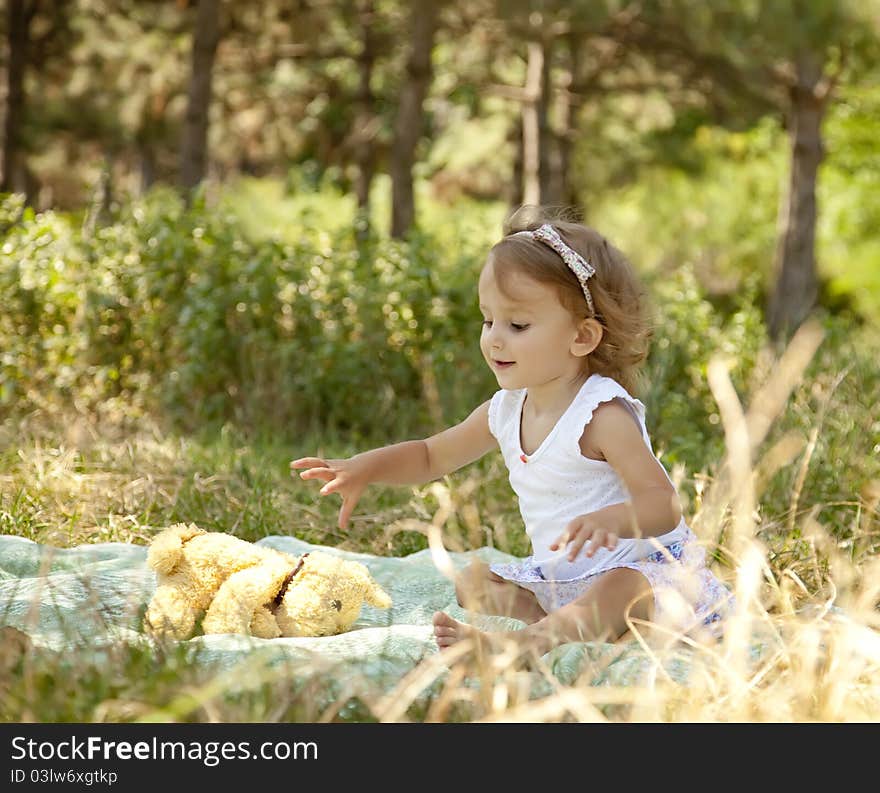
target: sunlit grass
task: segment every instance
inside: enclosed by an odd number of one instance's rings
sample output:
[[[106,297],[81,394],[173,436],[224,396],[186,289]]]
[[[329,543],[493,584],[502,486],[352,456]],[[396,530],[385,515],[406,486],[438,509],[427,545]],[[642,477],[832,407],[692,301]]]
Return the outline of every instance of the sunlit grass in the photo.
[[[744,405],[735,395],[724,360],[714,359],[707,375],[724,424],[727,455],[712,472],[702,472],[690,522],[715,559],[714,570],[733,588],[739,607],[722,640],[666,633],[651,624],[631,623],[634,641],[585,650],[575,679],[563,684],[553,670],[553,655],[532,658],[511,647],[485,657],[466,643],[427,656],[402,677],[381,686],[350,668],[315,661],[306,680],[300,683],[293,665],[248,663],[247,673],[200,662],[194,646],[120,643],[95,654],[84,647],[61,653],[35,646],[23,632],[5,627],[0,655],[0,719],[18,721],[383,721],[859,722],[880,720],[880,563],[879,484],[852,495],[859,507],[851,535],[842,540],[823,527],[808,493],[792,488],[792,509],[782,522],[761,519],[761,497],[774,469],[810,465],[809,447],[764,442],[820,342],[819,329],[807,325]],[[430,546],[442,564],[443,553],[490,545],[518,555],[527,551],[501,462],[491,457],[447,479],[417,488],[375,488],[366,493],[350,531],[336,529],[337,500],[316,498],[313,488],[288,475],[288,460],[305,452],[344,454],[357,451],[338,439],[249,437],[229,427],[198,437],[179,436],[145,423],[135,432],[114,433],[82,417],[62,427],[37,414],[4,428],[0,460],[0,517],[3,532],[62,547],[109,541],[144,544],[166,524],[184,520],[254,540],[272,534],[292,534],[311,542],[382,555],[401,555]],[[638,673],[622,681],[617,672],[622,658]]]

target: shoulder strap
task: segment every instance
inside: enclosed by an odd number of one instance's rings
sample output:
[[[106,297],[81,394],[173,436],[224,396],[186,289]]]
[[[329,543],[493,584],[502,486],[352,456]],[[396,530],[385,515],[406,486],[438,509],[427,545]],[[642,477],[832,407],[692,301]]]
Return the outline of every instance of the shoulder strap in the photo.
[[[490,402],[488,414],[489,430],[496,439],[500,440],[514,414],[518,405],[521,392],[501,389],[494,394]]]
[[[602,403],[616,400],[630,412],[639,426],[642,435],[648,447],[652,448],[645,421],[645,407],[642,402],[634,397],[613,379],[600,375],[592,375],[588,380],[576,398],[577,402],[576,409],[572,411],[572,421],[576,424],[571,428],[576,431],[581,429],[590,421],[595,410]]]

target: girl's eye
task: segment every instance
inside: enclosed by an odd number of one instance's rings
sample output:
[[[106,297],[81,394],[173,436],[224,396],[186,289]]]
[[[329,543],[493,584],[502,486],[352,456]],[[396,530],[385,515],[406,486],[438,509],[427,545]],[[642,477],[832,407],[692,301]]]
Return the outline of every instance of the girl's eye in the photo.
[[[526,330],[530,325],[526,323],[520,323],[510,322],[510,326],[514,331],[519,332]],[[482,320],[482,326],[487,329],[491,328],[493,324],[493,320]]]

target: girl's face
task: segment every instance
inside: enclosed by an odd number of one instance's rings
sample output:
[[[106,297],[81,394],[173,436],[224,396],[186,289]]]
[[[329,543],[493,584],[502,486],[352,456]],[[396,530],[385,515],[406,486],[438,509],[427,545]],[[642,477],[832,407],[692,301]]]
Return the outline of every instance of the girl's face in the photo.
[[[507,280],[505,294],[499,288],[490,262],[482,271],[478,285],[480,308],[484,318],[480,343],[483,355],[495,375],[500,388],[511,390],[525,388],[536,389],[556,381],[571,382],[584,373],[584,345],[578,342],[578,329],[574,316],[560,303],[556,289],[522,274],[514,274]]]

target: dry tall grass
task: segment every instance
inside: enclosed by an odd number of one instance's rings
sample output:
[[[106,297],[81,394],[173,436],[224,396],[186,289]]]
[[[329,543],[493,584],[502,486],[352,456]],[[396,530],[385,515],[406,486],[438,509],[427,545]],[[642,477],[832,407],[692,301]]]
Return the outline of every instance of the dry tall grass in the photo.
[[[708,381],[721,411],[728,453],[711,485],[704,491],[691,527],[726,560],[726,578],[737,599],[737,612],[729,619],[722,641],[658,632],[657,626],[631,622],[631,631],[650,660],[632,686],[591,685],[620,654],[612,651],[585,665],[577,683],[562,687],[539,658],[527,659],[553,687],[551,695],[531,700],[521,670],[523,660],[514,646],[494,657],[484,657],[465,641],[426,661],[375,703],[375,714],[384,721],[398,721],[425,688],[452,669],[445,687],[426,714],[428,720],[442,720],[455,701],[475,706],[479,721],[777,722],[859,722],[880,720],[880,558],[869,553],[857,557],[855,549],[876,547],[876,496],[866,504],[862,523],[851,542],[837,543],[814,518],[815,509],[802,522],[800,532],[812,546],[812,554],[789,565],[771,565],[756,509],[761,487],[777,469],[801,456],[802,473],[808,467],[815,437],[805,445],[787,436],[760,455],[762,443],[822,340],[820,326],[809,322],[798,332],[746,409],[740,403],[722,359],[712,361]],[[448,576],[451,570],[436,521],[426,529],[437,566]],[[470,676],[482,682],[481,691],[461,685]],[[792,494],[792,517],[800,494],[797,485]],[[684,676],[671,674],[677,663],[686,669]]]
[[[393,685],[380,688],[352,673],[341,681],[334,665],[314,669],[308,685],[292,688],[284,665],[249,666],[245,682],[237,671],[200,678],[186,657],[167,649],[146,660],[126,647],[107,655],[119,684],[93,700],[83,699],[80,681],[98,681],[106,671],[84,668],[70,681],[70,659],[35,650],[24,636],[7,630],[0,659],[0,717],[6,720],[143,721],[304,721],[663,722],[871,722],[880,720],[880,559],[877,552],[879,485],[863,495],[863,508],[851,539],[840,543],[816,520],[816,509],[799,518],[794,507],[787,526],[762,525],[757,508],[765,482],[783,465],[809,466],[815,440],[785,436],[765,449],[767,434],[820,343],[821,330],[808,323],[781,356],[766,368],[771,374],[744,407],[736,396],[724,360],[713,360],[708,376],[725,428],[727,457],[700,494],[690,523],[716,560],[716,571],[733,589],[738,606],[721,640],[663,633],[654,626],[632,621],[634,643],[600,646],[584,653],[576,681],[563,685],[546,657],[525,657],[512,647],[488,657],[466,642],[426,657]],[[296,509],[298,520],[330,526],[329,516],[300,503],[272,500],[273,483],[233,469],[243,462],[233,443],[218,471],[210,472],[217,459],[204,458],[204,474],[180,463],[182,442],[155,437],[104,444],[87,433],[61,443],[35,429],[7,440],[6,472],[0,478],[2,529],[58,546],[112,540],[146,543],[156,527],[182,511],[197,512],[229,527],[246,523],[249,531],[270,533],[278,513]],[[371,517],[370,526],[425,533],[440,572],[452,574],[446,550],[484,543],[484,522],[468,502],[476,482],[466,479],[454,495],[443,482],[430,487],[419,507],[424,516],[433,504],[428,520],[401,519],[408,512],[395,506]],[[787,555],[774,544],[781,528],[787,536],[797,531],[810,552]],[[622,684],[613,669],[636,656],[638,674]],[[144,667],[159,662],[164,672],[145,688]],[[468,537],[443,533],[453,513]],[[791,494],[793,507],[804,497],[800,475]],[[76,449],[91,442],[96,450],[88,460]],[[377,530],[373,542],[388,545],[390,534]],[[323,702],[329,689],[336,692],[333,703]],[[18,445],[14,462],[7,450]],[[544,686],[536,697],[536,680]]]

